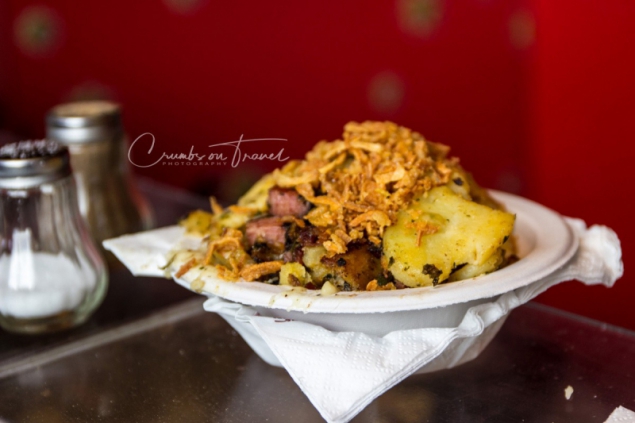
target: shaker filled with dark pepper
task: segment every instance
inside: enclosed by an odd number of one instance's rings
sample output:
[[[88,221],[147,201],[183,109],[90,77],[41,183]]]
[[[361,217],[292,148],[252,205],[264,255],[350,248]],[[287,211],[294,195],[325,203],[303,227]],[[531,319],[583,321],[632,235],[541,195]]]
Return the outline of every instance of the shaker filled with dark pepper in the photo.
[[[54,140],[68,147],[71,155],[71,162],[77,185],[79,207],[94,240],[101,248],[101,241],[127,233],[132,233],[152,228],[152,214],[146,202],[136,188],[131,178],[127,158],[127,144],[122,122],[120,105],[105,101],[85,101],[58,105],[50,110],[46,118],[47,128],[47,138]]]

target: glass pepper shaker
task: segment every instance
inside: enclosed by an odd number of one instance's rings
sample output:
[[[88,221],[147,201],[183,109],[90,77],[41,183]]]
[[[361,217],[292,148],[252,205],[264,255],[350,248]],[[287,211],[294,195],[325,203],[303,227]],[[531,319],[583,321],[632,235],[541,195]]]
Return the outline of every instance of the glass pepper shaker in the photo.
[[[5,145],[0,148],[0,325],[6,330],[21,333],[41,333],[69,328],[83,323],[100,304],[106,292],[108,280],[104,262],[90,236],[78,209],[75,185],[72,175],[68,150],[53,141],[24,141]]]
[[[130,176],[126,150],[127,144],[121,120],[121,110],[118,104],[105,101],[85,101],[58,105],[49,112],[46,119],[47,127],[47,138],[54,140],[67,147],[70,151],[72,168],[76,179],[80,212],[87,222],[90,232],[103,254],[102,241],[124,234],[150,229],[153,225],[152,215],[146,202],[136,188]],[[111,258],[110,253],[105,253],[106,258]],[[118,261],[109,260],[110,265]]]

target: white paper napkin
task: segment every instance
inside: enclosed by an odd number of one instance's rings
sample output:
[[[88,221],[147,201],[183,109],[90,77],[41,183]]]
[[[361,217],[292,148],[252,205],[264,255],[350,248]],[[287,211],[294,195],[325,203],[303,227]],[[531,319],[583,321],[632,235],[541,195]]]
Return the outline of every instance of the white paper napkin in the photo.
[[[614,410],[609,417],[604,423],[635,423],[635,412],[632,411],[624,407],[620,406]]]
[[[114,253],[117,258],[136,276],[159,277],[165,277],[167,271],[163,268],[167,265],[168,255],[171,251],[181,248],[186,249],[196,249],[200,244],[200,238],[185,235],[185,229],[179,226],[167,227],[111,239],[103,242],[104,248]]]
[[[496,301],[469,308],[461,322],[456,328],[429,328],[395,331],[383,337],[376,337],[357,332],[332,332],[314,324],[283,320],[258,315],[254,308],[226,301],[212,295],[204,306],[207,311],[219,313],[236,329],[265,361],[276,364],[281,363],[304,392],[326,421],[336,423],[349,421],[378,396],[437,357],[444,358],[434,363],[435,368],[451,367],[457,362],[453,357],[462,356],[464,351],[451,351],[458,345],[478,349],[478,345],[462,344],[452,341],[476,337],[489,330],[493,333],[512,309],[527,302],[550,287],[561,282],[576,279],[588,285],[603,284],[609,287],[624,273],[619,240],[613,231],[603,226],[594,226],[588,229],[582,220],[568,219],[567,221],[580,238],[580,249],[567,265],[550,275],[529,285],[501,295]],[[122,260],[131,269],[148,268],[148,263],[156,262],[157,251],[141,259],[141,248],[134,248],[135,255]],[[106,248],[110,249],[121,259],[127,252],[120,249],[122,243],[105,241]],[[266,341],[266,346],[251,342],[249,334],[254,330]],[[154,240],[148,244],[138,240],[131,245],[148,247],[151,243],[166,246]]]

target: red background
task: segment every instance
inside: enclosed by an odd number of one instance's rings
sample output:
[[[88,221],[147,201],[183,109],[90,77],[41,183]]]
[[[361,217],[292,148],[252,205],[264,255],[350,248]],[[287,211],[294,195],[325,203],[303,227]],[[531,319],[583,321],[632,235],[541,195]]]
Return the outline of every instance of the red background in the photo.
[[[190,0],[82,2],[67,0],[4,0],[0,5],[0,123],[2,139],[43,137],[43,115],[55,104],[72,99],[110,98],[123,104],[126,128],[132,139],[147,131],[155,135],[160,150],[187,153],[191,147],[205,154],[211,144],[244,138],[286,137],[285,154],[300,158],[317,140],[338,138],[344,123],[351,120],[388,119],[422,132],[429,139],[449,144],[482,185],[522,194],[567,215],[611,226],[622,239],[627,273],[634,239],[630,203],[633,192],[629,166],[633,158],[631,121],[635,115],[635,3],[625,0],[594,1],[500,0],[417,0],[278,2]],[[136,174],[231,201],[258,175],[274,167],[273,163],[251,163],[238,166],[136,168]],[[566,283],[539,297],[542,302],[635,330],[629,304],[635,290],[627,275],[611,289]],[[281,144],[273,142],[247,146],[249,152],[276,152]]]

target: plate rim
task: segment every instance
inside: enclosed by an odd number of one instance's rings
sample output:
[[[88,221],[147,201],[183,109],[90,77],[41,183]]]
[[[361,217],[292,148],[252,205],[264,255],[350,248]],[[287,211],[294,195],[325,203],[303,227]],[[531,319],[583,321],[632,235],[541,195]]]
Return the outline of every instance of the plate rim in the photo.
[[[573,257],[579,246],[579,239],[571,227],[560,214],[536,202],[516,195],[494,190],[488,190],[496,200],[504,204],[509,211],[522,216],[518,219],[528,219],[530,227],[533,223],[534,248],[521,260],[495,272],[469,279],[430,287],[408,288],[401,290],[367,292],[363,291],[343,292],[328,296],[321,296],[320,292],[284,286],[242,281],[234,282],[226,281],[208,274],[203,276],[186,274],[183,278],[173,278],[179,285],[191,290],[190,283],[196,279],[203,280],[205,286],[196,293],[216,295],[224,299],[245,305],[310,313],[340,313],[353,314],[394,312],[444,307],[454,304],[494,297],[525,286],[544,278],[562,267]]]

